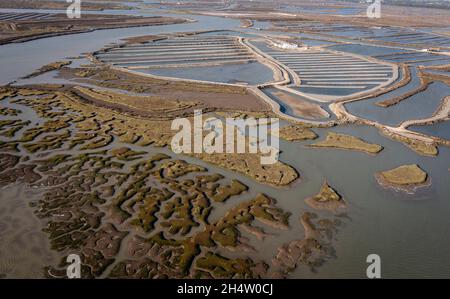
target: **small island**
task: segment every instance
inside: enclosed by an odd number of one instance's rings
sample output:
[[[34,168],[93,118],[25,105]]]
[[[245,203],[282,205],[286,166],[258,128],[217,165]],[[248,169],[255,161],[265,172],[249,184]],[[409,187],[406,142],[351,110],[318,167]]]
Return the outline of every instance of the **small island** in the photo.
[[[294,141],[311,140],[315,139],[318,137],[316,133],[310,129],[304,126],[298,125],[289,125],[291,126],[287,126],[280,128],[279,133],[279,137],[287,141]]]
[[[414,193],[418,188],[423,187],[429,185],[429,178],[426,172],[421,169],[418,165],[413,164],[407,165],[400,166],[394,169],[377,173],[375,176],[378,182],[381,186],[391,188],[408,193]]]
[[[328,210],[334,212],[338,211],[337,210],[346,208],[346,203],[342,197],[342,196],[337,193],[333,188],[328,185],[327,181],[324,182],[319,193],[312,197],[306,198],[305,202],[311,207],[318,210]]]
[[[332,132],[328,132],[326,139],[317,143],[308,145],[308,146],[313,147],[323,147],[343,149],[360,151],[372,154],[376,154],[380,152],[383,148],[382,146],[375,144],[368,143],[361,139],[350,135],[341,134]]]

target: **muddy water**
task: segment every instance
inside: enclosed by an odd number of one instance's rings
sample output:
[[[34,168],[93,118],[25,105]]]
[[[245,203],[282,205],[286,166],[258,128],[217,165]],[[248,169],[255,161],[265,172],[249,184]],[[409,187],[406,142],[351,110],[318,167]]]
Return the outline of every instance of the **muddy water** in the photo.
[[[43,278],[43,266],[50,264],[58,263],[58,255],[50,250],[47,235],[41,231],[42,224],[40,220],[34,216],[33,212],[29,206],[29,198],[40,196],[39,192],[28,189],[24,185],[18,184],[0,190],[0,278]]]
[[[281,143],[281,160],[295,167],[301,173],[302,179],[288,188],[274,188],[256,183],[247,177],[209,165],[197,159],[181,156],[185,160],[207,166],[211,170],[240,180],[251,188],[252,195],[261,192],[277,199],[278,206],[293,213],[290,219],[291,230],[280,233],[275,238],[267,238],[257,253],[248,254],[253,257],[268,259],[275,254],[280,244],[303,238],[303,231],[298,223],[298,218],[307,208],[303,200],[307,197],[317,193],[324,179],[344,196],[349,205],[347,213],[349,218],[335,240],[336,258],[328,262],[313,274],[306,268],[299,268],[291,277],[365,277],[366,265],[365,261],[368,254],[375,253],[382,257],[382,277],[450,277],[450,241],[448,237],[450,230],[450,186],[449,182],[450,152],[449,148],[441,148],[439,157],[421,157],[402,145],[380,136],[375,128],[350,126],[316,130],[323,139],[328,130],[351,134],[382,145],[386,148],[377,156],[354,152],[329,149],[316,149],[305,147],[309,142]],[[125,37],[166,32],[201,30],[207,28],[231,29],[240,26],[238,21],[227,19],[194,16],[200,22],[189,24],[110,30],[45,39],[19,44],[0,46],[0,82],[6,83],[32,72],[36,68],[53,61],[96,49]],[[31,198],[22,186],[0,190],[0,237],[2,246],[16,246],[9,248],[2,247],[0,275],[19,277],[39,276],[34,270],[41,264],[53,263],[54,258],[48,248],[46,236],[41,233],[38,223],[23,198]],[[376,183],[374,172],[416,162],[431,176],[432,185],[412,196],[383,189]],[[229,203],[218,209],[215,213],[225,212]],[[169,152],[158,148],[158,152]],[[23,237],[33,241],[27,243]]]
[[[383,55],[399,53],[404,52],[404,50],[384,47],[372,46],[367,46],[352,44],[345,44],[347,45],[342,45],[332,46],[328,48],[339,51],[348,52],[361,55],[366,55],[370,56]]]

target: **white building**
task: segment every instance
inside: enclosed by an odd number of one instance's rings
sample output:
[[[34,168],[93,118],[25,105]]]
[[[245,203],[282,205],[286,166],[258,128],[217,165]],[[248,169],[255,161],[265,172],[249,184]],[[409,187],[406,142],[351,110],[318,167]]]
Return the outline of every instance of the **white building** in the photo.
[[[299,45],[290,43],[282,41],[278,43],[277,42],[273,42],[273,46],[284,49],[297,49]]]

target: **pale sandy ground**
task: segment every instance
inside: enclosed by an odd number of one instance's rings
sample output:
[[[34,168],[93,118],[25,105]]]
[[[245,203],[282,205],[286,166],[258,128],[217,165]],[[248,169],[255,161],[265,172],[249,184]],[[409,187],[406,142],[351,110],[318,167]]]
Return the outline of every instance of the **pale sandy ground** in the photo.
[[[317,119],[324,118],[328,118],[329,116],[328,112],[322,108],[320,105],[309,102],[289,94],[282,91],[277,91],[272,94],[280,99],[286,104],[291,107],[294,114],[300,117],[307,118]]]

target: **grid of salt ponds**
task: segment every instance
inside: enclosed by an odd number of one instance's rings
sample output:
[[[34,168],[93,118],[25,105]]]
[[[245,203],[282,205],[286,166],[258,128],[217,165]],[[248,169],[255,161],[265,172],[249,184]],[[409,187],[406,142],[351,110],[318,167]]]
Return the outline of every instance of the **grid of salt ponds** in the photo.
[[[428,62],[437,62],[437,64],[446,64],[450,62],[450,57],[448,56],[435,54],[426,52],[407,51],[405,52],[374,56],[379,59],[398,63],[415,64],[420,64]]]
[[[379,36],[375,36],[369,37],[374,40],[378,40],[386,42],[392,42],[404,44],[424,44],[428,47],[433,46],[446,46],[450,45],[450,37],[423,32],[403,31],[398,31],[400,32],[390,35]]]
[[[448,56],[441,55],[423,52],[418,52],[406,51],[402,49],[398,49],[383,47],[363,45],[351,44],[344,44],[342,45],[329,46],[328,48],[333,50],[352,53],[360,55],[371,56],[380,60],[399,62],[403,60],[402,62],[415,66],[423,65],[424,66],[441,65],[450,64],[450,57]],[[408,55],[402,57],[402,53],[403,54]],[[412,53],[418,53],[413,55]]]
[[[32,12],[28,13],[12,13],[0,12],[0,22],[5,21],[16,21],[37,20],[44,20],[49,19],[54,17],[54,14],[46,13],[36,13]]]
[[[450,37],[424,32],[418,32],[410,29],[404,28],[378,27],[369,27],[340,24],[326,24],[318,22],[298,22],[294,21],[290,22],[281,21],[277,22],[273,22],[274,26],[290,30],[308,30],[327,33],[329,34],[351,38],[360,38],[376,40],[387,42],[394,42],[407,45],[410,44],[424,44],[428,46],[441,46],[446,47],[450,46]]]
[[[427,125],[421,125],[411,126],[407,129],[417,132],[433,136],[442,138],[450,141],[450,120],[439,122],[433,124]]]
[[[393,74],[393,67],[390,65],[377,63],[354,56],[330,52],[306,51],[302,52],[298,51],[282,51],[272,50],[266,53],[298,74],[302,82],[302,87],[339,88],[364,89],[385,83],[390,80]]]
[[[377,121],[384,124],[392,126],[397,126],[403,121],[411,119],[422,119],[431,116],[436,110],[444,97],[450,93],[450,88],[445,84],[441,82],[434,82],[424,91],[418,93],[406,99],[395,105],[386,108],[376,105],[376,103],[406,94],[420,87],[420,80],[417,67],[409,67],[411,74],[411,80],[408,84],[384,94],[361,101],[352,102],[345,105],[346,109],[352,114],[367,119]],[[408,127],[408,129],[420,131],[415,129],[416,127],[420,129],[433,131],[433,136],[437,136],[437,129],[442,127],[441,125],[437,126],[430,125],[428,126],[416,126]]]
[[[356,28],[365,28],[356,26],[340,24],[327,24],[319,22],[313,22],[315,21],[309,22],[287,21],[276,21],[272,24],[277,27],[281,27],[285,29],[294,30],[304,30],[325,31],[323,32],[330,31],[341,31],[352,30]]]
[[[323,117],[318,116],[314,117],[301,116],[296,113],[295,112],[290,105],[286,103],[275,95],[274,92],[279,91],[275,88],[265,88],[261,90],[274,101],[280,105],[280,109],[282,113],[298,118],[303,119],[313,120],[324,119],[337,119],[333,113],[327,105],[308,99],[299,95],[288,92],[281,92],[293,97],[298,98],[299,101],[308,103],[312,103],[319,106],[329,114],[329,118],[325,116]]]
[[[244,63],[252,61],[256,61],[256,57],[245,47],[239,44],[235,37],[227,36],[195,36],[176,38],[135,45],[130,45],[123,47],[110,49],[102,53],[97,53],[97,57],[102,61],[113,65],[135,69],[155,68],[166,67],[182,67],[203,66],[230,63]]]

